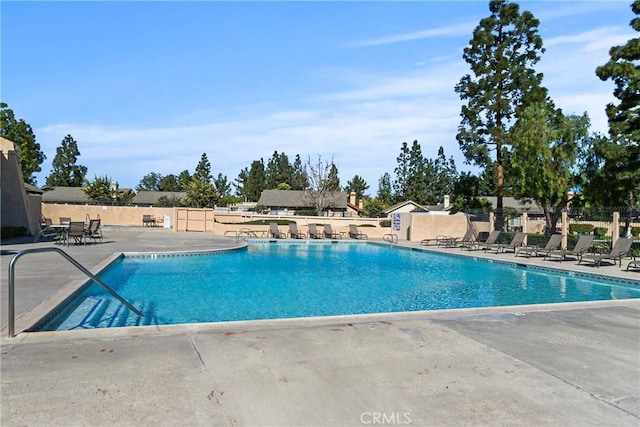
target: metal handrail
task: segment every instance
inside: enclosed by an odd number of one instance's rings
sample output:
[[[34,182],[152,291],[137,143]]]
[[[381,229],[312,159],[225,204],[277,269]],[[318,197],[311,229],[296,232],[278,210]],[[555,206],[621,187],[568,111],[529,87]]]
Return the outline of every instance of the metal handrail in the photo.
[[[383,240],[391,244],[397,244],[398,242],[398,235],[394,233],[388,233],[383,236]]]
[[[123,304],[137,315],[143,318],[143,314],[130,303],[117,293],[105,284],[77,261],[61,249],[52,247],[47,247],[43,248],[36,248],[26,249],[16,254],[9,263],[9,284],[8,307],[8,328],[9,338],[15,337],[15,265],[18,259],[29,253],[52,252],[56,252],[61,255],[82,272]]]

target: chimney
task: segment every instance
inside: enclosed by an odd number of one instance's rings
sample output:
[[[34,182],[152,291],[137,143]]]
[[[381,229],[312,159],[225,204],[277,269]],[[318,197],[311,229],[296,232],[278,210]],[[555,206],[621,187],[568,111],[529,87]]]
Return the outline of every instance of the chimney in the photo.
[[[358,207],[361,211],[363,208],[363,199],[359,199],[358,203]]]
[[[443,205],[443,209],[445,210],[449,208],[450,203],[450,199],[449,195],[445,195],[444,198]]]
[[[349,203],[354,206],[356,205],[356,194],[353,190],[350,194]]]

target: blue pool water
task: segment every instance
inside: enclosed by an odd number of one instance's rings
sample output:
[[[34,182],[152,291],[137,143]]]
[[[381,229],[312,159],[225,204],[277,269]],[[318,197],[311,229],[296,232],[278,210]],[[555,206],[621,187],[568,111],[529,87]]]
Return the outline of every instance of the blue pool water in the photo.
[[[410,311],[636,298],[640,298],[640,287],[614,283],[590,277],[557,273],[551,271],[486,262],[460,257],[372,244],[278,244],[249,245],[248,249],[220,254],[167,257],[123,257],[100,275],[101,279],[146,314],[141,320],[94,284],[87,287],[75,301],[62,309],[58,316],[48,322],[39,330],[65,330],[153,324],[173,324]]]

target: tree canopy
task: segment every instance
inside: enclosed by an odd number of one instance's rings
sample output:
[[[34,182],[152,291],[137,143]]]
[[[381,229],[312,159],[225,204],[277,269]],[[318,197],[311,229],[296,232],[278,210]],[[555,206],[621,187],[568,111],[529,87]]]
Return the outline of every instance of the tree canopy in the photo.
[[[0,103],[0,136],[15,143],[19,149],[18,154],[24,181],[34,185],[38,183],[34,174],[41,171],[41,165],[46,158],[37,142],[31,126],[22,119],[16,119],[14,112],[10,109],[6,103]]]
[[[78,156],[81,156],[76,142],[71,135],[67,135],[62,141],[60,146],[56,150],[56,154],[52,163],[52,170],[50,174],[46,179],[46,185],[51,186],[58,186],[81,187],[85,181],[85,177],[88,167],[76,164]]]
[[[624,204],[630,207],[640,208],[640,60],[640,37],[631,38],[625,45],[611,47],[609,52],[611,60],[596,69],[596,74],[603,80],[613,80],[615,87],[613,94],[619,101],[617,105],[612,103],[607,105],[606,112],[608,119],[610,139],[599,137],[594,140],[593,149],[587,166],[591,171],[585,191],[588,200],[613,206]],[[631,6],[632,12],[637,16],[632,19],[630,25],[636,32],[640,30],[640,0],[635,0]]]
[[[461,123],[456,137],[467,162],[486,167],[492,163],[491,151],[495,151],[495,157],[498,217],[495,228],[502,229],[502,213],[504,190],[504,179],[503,158],[509,142],[508,137],[509,129],[524,107],[533,103],[543,101],[546,97],[546,90],[541,86],[542,74],[536,73],[533,67],[540,59],[540,54],[544,52],[542,40],[537,29],[539,22],[528,10],[521,13],[518,5],[501,0],[493,0],[489,2],[490,16],[483,18],[475,29],[469,46],[464,49],[463,57],[473,72],[462,77],[455,89],[464,103],[461,109]]]

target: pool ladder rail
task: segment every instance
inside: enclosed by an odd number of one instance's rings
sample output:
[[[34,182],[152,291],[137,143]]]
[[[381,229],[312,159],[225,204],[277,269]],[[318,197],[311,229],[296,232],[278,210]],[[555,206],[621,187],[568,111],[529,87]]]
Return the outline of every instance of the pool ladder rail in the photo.
[[[11,259],[9,266],[8,324],[8,332],[9,338],[15,337],[15,266],[18,260],[24,255],[32,253],[55,252],[60,254],[74,266],[124,305],[138,316],[143,317],[143,314],[130,303],[116,292],[104,283],[83,266],[76,260],[68,254],[59,248],[48,247],[36,248],[26,249],[19,252]]]
[[[388,233],[383,236],[383,240],[391,244],[398,244],[398,235],[394,233]]]

